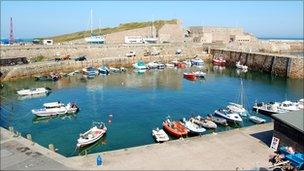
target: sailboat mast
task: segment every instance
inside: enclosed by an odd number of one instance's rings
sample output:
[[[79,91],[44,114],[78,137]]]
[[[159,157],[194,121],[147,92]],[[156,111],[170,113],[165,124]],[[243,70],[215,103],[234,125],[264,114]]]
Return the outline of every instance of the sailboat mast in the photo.
[[[91,37],[93,33],[93,18],[92,20],[93,12],[91,8],[91,26],[90,24],[91,32]]]

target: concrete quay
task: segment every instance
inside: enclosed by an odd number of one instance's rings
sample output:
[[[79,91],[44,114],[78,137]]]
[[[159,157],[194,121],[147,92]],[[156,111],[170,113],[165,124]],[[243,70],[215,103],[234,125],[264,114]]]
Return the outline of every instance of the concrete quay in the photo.
[[[37,144],[32,145],[32,142],[21,137],[17,138],[13,138],[10,132],[1,128],[1,169],[13,170],[18,169],[26,169],[26,166],[36,165],[29,170],[45,169],[44,168],[59,170],[64,169],[87,170],[190,170],[244,170],[252,170],[258,167],[263,167],[267,168],[269,165],[268,161],[269,155],[274,153],[269,147],[271,139],[273,127],[273,123],[258,125],[223,132],[184,139],[171,141],[160,144],[154,144],[119,150],[92,154],[85,156],[77,156],[68,158],[44,148]],[[16,151],[17,147],[12,145],[17,143],[41,154],[40,160],[25,160],[26,155],[21,155],[22,151]],[[96,158],[99,153],[104,161],[102,166],[96,166]],[[45,163],[44,167],[37,165],[37,163]],[[14,164],[12,161],[21,161]],[[11,156],[7,154],[14,152]],[[50,162],[45,161],[50,160]]]

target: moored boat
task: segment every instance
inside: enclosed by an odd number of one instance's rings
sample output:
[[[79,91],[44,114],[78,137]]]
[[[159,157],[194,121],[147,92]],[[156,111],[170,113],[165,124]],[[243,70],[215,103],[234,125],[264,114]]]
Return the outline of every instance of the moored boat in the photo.
[[[69,103],[65,106],[63,103],[59,102],[51,102],[49,103],[45,103],[43,104],[44,108],[38,109],[33,109],[32,112],[34,114],[37,116],[42,117],[53,116],[67,114],[76,113],[79,109],[75,103]]]
[[[271,116],[273,114],[285,113],[289,111],[287,110],[286,110],[279,108],[280,104],[281,103],[275,102],[263,103],[263,102],[261,103],[255,103],[253,107],[253,111],[255,111],[262,114]]]
[[[46,87],[47,88],[41,87],[43,88],[38,88],[26,89],[18,90],[17,93],[18,95],[23,96],[34,96],[40,94],[46,95],[51,92],[51,89]]]
[[[296,105],[298,104],[287,100],[283,101],[279,106],[279,108],[284,110],[291,111],[297,111],[301,109]]]
[[[200,125],[195,123],[193,119],[191,118],[188,120],[187,121],[184,117],[183,119],[183,122],[185,127],[189,130],[190,130],[191,133],[200,134],[206,131],[206,129]]]
[[[227,109],[218,109],[220,110],[215,110],[214,114],[215,114],[224,118],[228,121],[233,122],[241,122],[243,121],[239,114],[238,114]]]
[[[164,65],[168,68],[174,68],[176,66],[172,63],[167,63]]]
[[[109,67],[109,71],[113,73],[118,73],[122,72],[119,68],[111,67]]]
[[[243,105],[238,104],[230,102],[228,106],[226,107],[231,111],[237,113],[241,116],[245,117],[248,116],[248,112],[243,106]]]
[[[295,104],[299,107],[298,108],[303,110],[304,108],[304,99],[299,99],[297,103]]]
[[[87,145],[91,144],[97,141],[106,133],[107,129],[104,123],[100,122],[95,122],[92,128],[86,132],[81,134],[80,135],[77,141],[77,145],[76,145],[78,148],[83,147]]]
[[[92,67],[86,67],[82,69],[83,74],[86,75],[98,75],[99,72],[96,68]]]
[[[193,73],[183,73],[183,77],[190,80],[196,80],[197,78],[197,76]]]
[[[188,133],[188,129],[181,124],[180,122],[174,121],[172,121],[172,122],[168,119],[163,122],[163,129],[173,136],[177,138],[179,138],[187,135]]]
[[[237,61],[236,63],[236,67],[239,69],[244,70],[248,70],[248,66],[244,65],[242,65],[240,61]]]
[[[206,119],[207,119],[214,122],[214,123],[219,124],[224,126],[228,126],[227,120],[221,117],[219,117],[209,114]]]
[[[98,68],[99,73],[102,75],[109,75],[110,71],[108,67],[104,66],[102,66]]]
[[[147,68],[144,62],[140,60],[138,61],[137,62],[133,64],[134,69],[139,70],[146,70]]]
[[[266,120],[257,116],[252,116],[254,115],[250,116],[249,117],[250,121],[251,121],[258,124],[265,123],[266,121]]]
[[[207,73],[201,71],[197,71],[192,73],[198,78],[204,78],[206,74]]]
[[[191,120],[195,123],[206,128],[212,129],[216,129],[217,127],[216,123],[215,123],[212,121],[208,119],[204,118],[200,116],[197,116],[190,119]]]
[[[157,142],[162,142],[169,141],[169,137],[168,136],[163,129],[155,128],[157,129],[152,130],[152,135],[155,139]]]
[[[204,62],[202,59],[195,57],[197,58],[191,59],[191,63],[192,65],[201,66],[205,63]]]
[[[225,65],[226,64],[226,60],[221,57],[215,57],[217,58],[213,58],[212,63],[215,65]]]

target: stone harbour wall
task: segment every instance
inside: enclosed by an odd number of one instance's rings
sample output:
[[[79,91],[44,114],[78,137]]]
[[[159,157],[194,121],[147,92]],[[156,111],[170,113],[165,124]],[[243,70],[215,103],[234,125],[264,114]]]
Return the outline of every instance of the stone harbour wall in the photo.
[[[277,76],[303,79],[304,75],[304,71],[303,67],[304,63],[304,58],[290,55],[283,55],[267,53],[254,53],[238,51],[222,49],[212,49],[210,50],[212,58],[219,56],[223,56],[227,62],[227,65],[234,66],[237,61],[241,61],[241,64],[244,64],[248,66],[250,70],[267,72]]]

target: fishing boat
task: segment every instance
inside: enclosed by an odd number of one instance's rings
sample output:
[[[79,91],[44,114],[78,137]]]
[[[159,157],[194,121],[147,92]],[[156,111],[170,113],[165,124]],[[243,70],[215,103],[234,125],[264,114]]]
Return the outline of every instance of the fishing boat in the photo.
[[[294,103],[290,101],[286,100],[282,102],[279,106],[279,108],[284,110],[291,111],[297,111],[301,109],[297,106],[297,103]]]
[[[188,133],[189,132],[187,128],[183,126],[184,125],[179,122],[175,121],[172,121],[171,123],[170,119],[168,119],[163,122],[163,129],[173,136],[177,138],[179,138],[183,136],[186,136]]]
[[[45,103],[43,104],[44,108],[38,109],[33,109],[32,112],[34,114],[37,116],[41,117],[54,116],[58,115],[69,114],[76,113],[79,109],[75,103],[69,103],[65,106],[63,103],[59,102],[52,102],[48,103]]]
[[[203,66],[204,62],[202,59],[196,57],[196,58],[190,60],[192,65],[201,66]]]
[[[206,128],[212,129],[216,129],[217,127],[216,123],[215,123],[212,121],[208,119],[202,117],[198,115],[199,116],[197,116],[189,119],[191,120],[195,123]]]
[[[225,65],[226,64],[226,60],[222,57],[215,57],[217,58],[213,58],[212,63],[215,65]]]
[[[197,71],[192,73],[198,78],[205,78],[206,73],[201,71]]]
[[[98,68],[99,73],[102,75],[109,75],[110,71],[108,68],[109,67],[103,66],[102,66]]]
[[[86,75],[98,75],[99,72],[96,68],[92,67],[86,67],[82,69],[83,74]]]
[[[279,106],[280,106],[280,103],[276,102],[271,102],[267,103],[261,102],[263,103],[254,103],[253,110],[254,111],[255,111],[262,114],[267,115],[277,114],[284,113],[288,112],[288,110],[281,109]]]
[[[183,73],[183,77],[190,80],[196,80],[197,78],[197,76],[193,73]]]
[[[83,147],[87,145],[91,144],[97,141],[106,133],[107,129],[104,123],[100,122],[95,122],[94,121],[93,126],[91,129],[84,133],[81,133],[77,141],[77,145],[76,145],[78,148]]]
[[[26,89],[18,90],[17,93],[18,95],[23,96],[32,96],[39,95],[43,94],[41,95],[46,95],[50,93],[51,91],[51,89],[47,87],[46,88],[42,87],[43,88],[38,88]]]
[[[133,64],[134,69],[139,70],[146,70],[147,68],[144,62],[140,60],[138,61],[137,62]]]
[[[248,70],[248,66],[244,65],[242,65],[240,61],[237,61],[236,63],[236,67],[239,69],[244,70]]]
[[[252,116],[254,115],[250,116],[249,117],[250,121],[251,121],[258,124],[265,123],[266,121],[266,120],[257,116]]]
[[[239,97],[238,96],[239,102],[240,104],[230,102],[228,106],[226,107],[231,111],[237,113],[241,116],[245,117],[249,114],[247,110],[244,107],[244,93],[243,82],[241,78],[241,83]]]
[[[152,130],[152,135],[155,139],[157,142],[162,142],[169,141],[169,137],[168,136],[163,129],[155,128],[157,129]]]
[[[206,119],[212,121],[217,124],[223,125],[224,126],[228,126],[227,120],[221,117],[219,117],[209,114]]]
[[[233,122],[241,122],[243,121],[240,115],[227,109],[218,109],[220,110],[215,110],[214,114],[215,114],[224,118],[228,121]]]
[[[200,125],[195,123],[193,119],[191,118],[188,120],[187,121],[184,117],[183,119],[183,122],[185,127],[189,130],[190,130],[191,133],[200,134],[206,131],[206,129]]]

